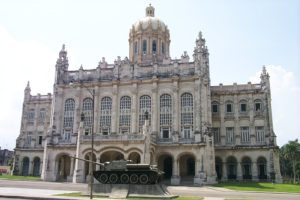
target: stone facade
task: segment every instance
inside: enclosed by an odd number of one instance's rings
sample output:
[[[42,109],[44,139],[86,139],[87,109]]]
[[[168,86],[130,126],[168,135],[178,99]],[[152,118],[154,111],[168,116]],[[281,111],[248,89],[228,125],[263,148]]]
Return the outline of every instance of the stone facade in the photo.
[[[129,36],[129,58],[117,58],[113,64],[108,64],[103,57],[96,69],[84,70],[82,66],[76,71],[69,71],[67,52],[64,45],[57,60],[53,95],[31,96],[29,84],[26,88],[20,134],[17,140],[14,173],[19,174],[36,174],[37,158],[41,167],[39,168],[42,179],[50,181],[62,181],[87,182],[90,168],[99,169],[99,166],[77,161],[69,155],[100,162],[122,159],[129,159],[137,163],[148,163],[155,164],[165,172],[164,179],[175,185],[186,182],[202,185],[214,183],[218,180],[236,179],[241,180],[269,180],[273,178],[280,183],[281,179],[279,168],[278,149],[272,123],[271,95],[269,77],[264,67],[261,77],[261,83],[253,84],[222,86],[211,86],[209,71],[209,55],[205,40],[200,32],[196,41],[192,62],[186,52],[178,59],[171,59],[169,55],[170,37],[168,28],[160,19],[156,18],[154,8],[150,5],[146,10],[146,16],[132,26]],[[46,111],[43,125],[38,122],[41,109]],[[91,149],[92,135],[94,143],[93,156]],[[84,120],[80,117],[84,114]]]

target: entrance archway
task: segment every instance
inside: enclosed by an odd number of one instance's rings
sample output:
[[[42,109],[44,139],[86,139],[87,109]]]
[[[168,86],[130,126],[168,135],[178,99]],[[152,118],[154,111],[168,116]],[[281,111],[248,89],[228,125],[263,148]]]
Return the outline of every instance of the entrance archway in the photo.
[[[266,180],[267,178],[267,162],[265,158],[263,157],[259,157],[257,160],[258,177],[261,180]]]
[[[40,176],[40,158],[39,157],[35,157],[33,161],[33,176]]]
[[[246,180],[251,180],[252,178],[252,176],[251,163],[252,165],[251,160],[249,157],[244,157],[242,160],[242,167],[243,179]]]
[[[173,160],[172,156],[165,154],[160,156],[159,155],[158,162],[158,168],[164,172],[163,179],[167,180],[171,179],[173,172]]]
[[[223,167],[222,163],[222,159],[218,157],[216,157],[215,160],[215,167],[217,175],[218,180],[221,180],[223,174],[222,171],[222,167]]]
[[[108,152],[103,153],[100,158],[100,162],[102,163],[106,162],[110,162],[114,160],[122,160],[124,159],[124,155],[121,153],[117,151],[106,151]]]
[[[67,181],[67,178],[70,174],[70,167],[71,163],[70,158],[68,155],[62,155],[58,157],[57,160],[58,165],[57,178],[58,181]]]
[[[227,169],[228,179],[231,180],[235,180],[237,177],[237,161],[235,157],[231,156],[227,158]]]
[[[139,154],[136,152],[132,152],[131,154],[130,152],[128,159],[132,161],[134,163],[140,163],[141,159]]]
[[[181,181],[189,181],[193,180],[193,179],[195,175],[195,157],[191,154],[183,154],[185,155],[181,155],[179,159],[179,172],[181,179]]]
[[[22,176],[28,176],[29,174],[29,158],[28,157],[24,157],[22,161]]]

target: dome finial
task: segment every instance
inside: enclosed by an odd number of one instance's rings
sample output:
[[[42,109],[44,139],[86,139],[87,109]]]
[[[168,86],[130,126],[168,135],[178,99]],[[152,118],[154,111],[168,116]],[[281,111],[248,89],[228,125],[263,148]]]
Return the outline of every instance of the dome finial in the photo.
[[[151,2],[148,7],[146,9],[146,17],[150,17],[148,16],[152,17],[156,16],[155,15],[154,11],[155,13],[155,9],[151,4]]]

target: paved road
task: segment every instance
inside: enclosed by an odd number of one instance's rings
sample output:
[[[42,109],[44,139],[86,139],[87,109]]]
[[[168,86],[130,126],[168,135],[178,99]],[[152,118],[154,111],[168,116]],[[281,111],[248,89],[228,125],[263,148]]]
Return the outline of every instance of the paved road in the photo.
[[[248,199],[281,200],[300,200],[300,194],[282,193],[272,193],[250,192],[246,192],[234,191],[222,188],[210,187],[206,186],[202,187],[184,186],[168,186],[168,190],[174,195],[189,196],[197,196],[206,197],[205,200],[212,199],[216,199],[220,200],[225,198],[242,199]],[[35,196],[43,196],[50,197],[55,194],[59,194],[63,193],[79,191],[82,192],[86,192],[87,188],[87,184],[58,183],[56,182],[46,182],[24,181],[20,181],[0,180],[0,196],[3,195],[15,194],[16,196],[20,195]]]

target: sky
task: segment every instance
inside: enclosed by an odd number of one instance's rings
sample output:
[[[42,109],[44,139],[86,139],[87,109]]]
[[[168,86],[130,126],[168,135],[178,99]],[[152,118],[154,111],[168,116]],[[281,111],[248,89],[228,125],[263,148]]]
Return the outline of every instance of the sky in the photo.
[[[53,93],[55,62],[64,43],[68,52],[69,64],[69,70],[78,70],[81,64],[85,70],[96,68],[100,60],[105,57],[108,63],[112,63],[120,55],[122,59],[129,54],[128,37],[131,26],[139,19],[145,16],[145,8],[151,3],[155,8],[155,16],[161,19],[169,27],[171,40],[170,53],[172,58],[179,58],[186,50],[191,58],[198,32],[202,31],[203,36],[206,40],[210,55],[210,72],[212,85],[230,85],[234,83],[243,84],[248,82],[259,83],[259,77],[264,64],[270,76],[272,93],[273,123],[278,145],[282,146],[290,140],[300,139],[299,123],[300,103],[300,0],[187,0],[183,1],[167,0],[129,0],[125,1],[119,0],[102,1],[98,0],[15,0],[0,0],[0,89],[1,93],[0,104],[0,147],[12,150],[15,146],[15,142],[20,132],[21,119],[24,90],[28,81],[30,81],[31,95]]]

